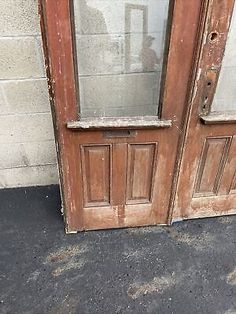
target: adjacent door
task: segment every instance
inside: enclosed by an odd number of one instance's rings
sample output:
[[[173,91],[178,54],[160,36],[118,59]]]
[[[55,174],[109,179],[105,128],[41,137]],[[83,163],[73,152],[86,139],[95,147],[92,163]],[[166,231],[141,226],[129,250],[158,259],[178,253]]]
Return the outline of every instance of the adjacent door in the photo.
[[[192,101],[189,110],[189,116],[186,122],[186,131],[183,141],[183,156],[181,163],[177,193],[173,215],[173,221],[190,218],[196,218],[232,214],[236,214],[236,89],[236,7],[235,0],[215,1],[208,1],[205,12],[206,16],[199,64],[196,73],[196,78]]]

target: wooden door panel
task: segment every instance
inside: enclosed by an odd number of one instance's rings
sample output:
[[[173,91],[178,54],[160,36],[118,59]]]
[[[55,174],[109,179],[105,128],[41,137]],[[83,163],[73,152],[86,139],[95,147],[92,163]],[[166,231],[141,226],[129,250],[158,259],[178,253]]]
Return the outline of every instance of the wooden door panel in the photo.
[[[143,225],[166,224],[168,217],[168,212],[165,207],[170,198],[172,180],[174,169],[174,159],[171,161],[165,158],[171,148],[172,153],[177,149],[177,144],[173,140],[173,136],[170,132],[167,137],[164,130],[155,131],[151,130],[142,131],[138,130],[135,137],[128,138],[108,138],[104,137],[105,132],[90,131],[90,136],[89,140],[86,132],[77,132],[78,147],[80,147],[81,157],[80,165],[81,171],[81,180],[76,183],[83,187],[83,204],[80,215],[80,219],[83,229],[91,230],[96,229],[110,228],[117,228],[131,226]],[[164,141],[163,137],[167,138],[168,145]],[[91,138],[91,133],[95,134]],[[95,139],[97,143],[92,143]],[[148,138],[151,142],[147,141]]]
[[[127,179],[127,183],[126,204],[130,204],[147,203],[151,202],[152,197],[153,177],[156,167],[156,157],[157,143],[153,143],[149,144],[128,144],[128,160]]]
[[[200,165],[197,173],[196,180],[195,188],[194,197],[206,196],[213,195],[217,195],[218,188],[222,175],[224,168],[225,162],[226,162],[231,141],[231,137],[208,137],[205,141],[203,147],[202,154],[200,160]]]
[[[95,145],[93,146],[81,146],[82,152],[82,168],[84,199],[84,207],[90,207],[97,206],[110,205],[110,191],[111,169],[111,145]]]
[[[158,157],[158,142],[153,143],[137,143],[128,145],[127,181],[126,200],[124,224],[126,226],[149,225],[153,225],[157,223],[157,217],[156,212],[161,212],[161,207],[157,199],[157,195],[153,197],[153,191],[158,183],[155,176],[157,169],[161,165],[157,163]],[[162,221],[165,222],[167,217]]]
[[[183,219],[201,218],[234,214],[236,213],[236,197],[234,189],[236,165],[236,140],[235,136],[221,136],[216,137],[207,137],[203,143],[202,155],[199,159],[199,165],[194,175],[194,168],[189,167],[188,171],[190,173],[188,182],[190,189],[185,192],[178,201],[178,207],[174,210],[178,209],[181,214]],[[187,173],[185,170],[182,177],[186,184]],[[191,180],[194,187],[192,197],[191,194]],[[173,218],[177,220],[177,215]],[[196,154],[195,159],[199,155]],[[177,211],[174,214],[176,215]]]
[[[234,176],[232,183],[232,185],[230,191],[231,193],[235,193],[236,195],[236,170]]]
[[[233,196],[232,188],[234,180],[234,175],[236,168],[236,140],[234,136],[223,137],[207,138],[203,146],[203,152],[200,161],[200,166],[196,175],[196,179],[195,192],[189,206],[188,210],[185,212],[186,218],[195,218],[215,216],[230,214],[234,214],[236,211],[236,199],[234,194]],[[203,191],[196,190],[204,179],[204,171],[206,176],[204,184],[205,184]]]
[[[118,226],[118,209],[112,203],[112,171],[113,173],[112,164],[112,145],[94,144],[84,145],[80,145],[81,155],[81,164],[82,182],[81,189],[83,192],[82,218],[83,228],[88,229],[96,229],[108,227],[109,228],[114,228]]]
[[[228,153],[226,162],[221,180],[219,188],[218,195],[227,195],[233,193],[234,193],[235,188],[235,184],[236,164],[236,136],[233,136],[231,140],[229,151]]]

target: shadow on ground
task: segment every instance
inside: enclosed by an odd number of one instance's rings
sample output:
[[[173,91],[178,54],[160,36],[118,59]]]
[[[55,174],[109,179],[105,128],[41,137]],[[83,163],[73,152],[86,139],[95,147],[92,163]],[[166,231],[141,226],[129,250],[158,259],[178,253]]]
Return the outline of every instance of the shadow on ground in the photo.
[[[37,188],[6,190],[0,191],[0,235],[1,239],[0,262],[1,278],[0,313],[18,314],[69,313],[87,314],[100,313],[106,314],[121,313],[164,313],[190,314],[194,313],[231,314],[236,313],[236,216],[183,222],[169,227],[154,227],[91,232],[69,235],[64,234],[62,218],[59,211],[60,207],[58,186]]]

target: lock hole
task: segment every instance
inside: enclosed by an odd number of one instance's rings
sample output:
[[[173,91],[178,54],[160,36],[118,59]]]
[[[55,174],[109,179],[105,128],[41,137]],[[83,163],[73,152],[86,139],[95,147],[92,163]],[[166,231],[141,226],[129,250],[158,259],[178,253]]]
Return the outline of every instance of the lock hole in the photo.
[[[211,42],[215,42],[216,41],[218,37],[218,33],[216,32],[211,32],[209,36],[210,43]]]

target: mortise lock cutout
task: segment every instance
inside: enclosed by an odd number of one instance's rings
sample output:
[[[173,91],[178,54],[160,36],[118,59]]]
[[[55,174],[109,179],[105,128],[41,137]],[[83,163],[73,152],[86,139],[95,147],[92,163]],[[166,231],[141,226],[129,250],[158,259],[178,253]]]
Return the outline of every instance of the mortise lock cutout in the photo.
[[[211,78],[209,76],[206,80],[205,87],[205,91],[203,95],[201,109],[201,113],[204,114],[208,114],[208,113],[210,109],[210,103],[212,100],[212,95],[213,89],[212,91],[213,83],[213,82]]]

